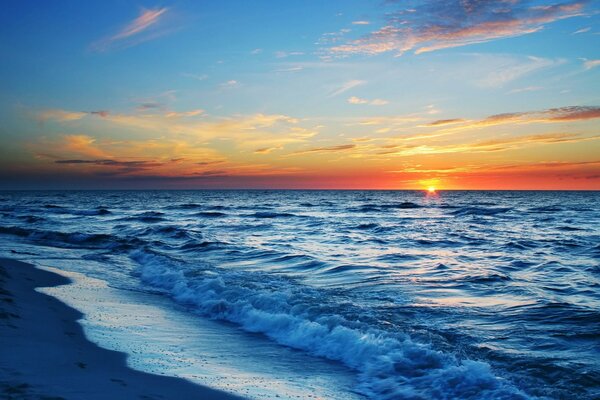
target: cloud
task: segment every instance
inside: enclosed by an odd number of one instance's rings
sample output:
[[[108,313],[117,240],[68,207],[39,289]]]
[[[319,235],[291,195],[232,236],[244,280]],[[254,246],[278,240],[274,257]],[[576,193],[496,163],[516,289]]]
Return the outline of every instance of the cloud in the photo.
[[[229,89],[234,88],[240,86],[240,83],[236,80],[229,80],[220,84],[220,87],[224,89]]]
[[[102,117],[104,117],[103,118],[108,116],[110,112],[106,110],[99,110],[97,111],[92,111],[88,112],[88,114],[95,115]]]
[[[166,106],[162,103],[156,102],[143,102],[138,105],[137,108],[138,111],[142,111],[160,109],[164,108]]]
[[[426,126],[434,127],[437,126],[442,126],[454,124],[463,122],[466,120],[462,119],[457,119],[459,118],[455,119],[447,119],[437,120],[427,124]]]
[[[365,104],[377,106],[385,105],[389,103],[387,100],[379,99],[368,100],[354,96],[347,98],[347,102],[350,104]]]
[[[333,152],[337,152],[349,150],[353,149],[357,146],[354,144],[347,144],[345,145],[341,145],[324,147],[320,147],[312,148],[304,150],[300,150],[292,153],[289,155],[297,155],[311,153]]]
[[[554,60],[530,56],[524,60],[511,57],[503,57],[491,56],[495,63],[495,69],[477,81],[478,86],[492,88],[501,87],[510,82],[542,69],[558,65],[565,62],[562,60]],[[487,56],[481,55],[477,58],[484,58]]]
[[[550,122],[574,121],[600,118],[600,107],[596,106],[568,106],[566,107],[556,108],[539,111],[508,113],[493,115],[477,122],[478,125],[495,125],[508,122],[511,123]]]
[[[93,43],[90,47],[91,51],[104,52],[116,47],[129,47],[154,38],[164,35],[167,31],[161,31],[154,29],[167,13],[168,9],[167,7],[152,9],[142,9],[140,15],[116,33],[110,36]]]
[[[127,167],[144,167],[148,168],[150,167],[164,165],[161,163],[155,163],[148,161],[121,161],[110,159],[87,160],[77,159],[69,159],[65,160],[56,160],[55,163],[58,164],[90,164],[106,166]]]
[[[493,115],[479,120],[463,120],[457,119],[449,121],[456,121],[457,126],[451,127],[446,130],[447,133],[468,129],[510,124],[554,123],[583,121],[600,118],[600,106],[567,106],[565,107],[555,108],[537,111],[532,111],[505,113]],[[432,123],[439,123],[439,121],[435,121]]]
[[[585,141],[598,139],[600,136],[585,137],[577,134],[567,133],[548,133],[546,134],[530,135],[501,139],[496,139],[478,142],[468,145],[468,146],[474,150],[489,151],[497,151],[504,150],[518,146],[528,146],[536,144],[543,144],[564,143]]]
[[[334,32],[327,32],[321,35],[321,37],[317,40],[316,45],[330,45],[335,44],[341,42],[346,35],[351,32],[351,29],[343,28],[338,31]]]
[[[109,132],[101,142],[88,135],[72,135],[62,136],[53,140],[42,138],[29,146],[34,154],[47,153],[47,149],[53,149],[56,159],[137,159],[141,153],[145,158],[166,159],[183,158],[181,170],[188,166],[189,171],[197,170],[200,164],[194,162],[218,159],[224,159],[226,153],[233,159],[245,159],[249,162],[253,162],[252,154],[269,154],[275,150],[290,146],[294,147],[303,144],[319,133],[320,127],[303,126],[300,120],[290,116],[278,114],[268,114],[236,115],[228,117],[217,117],[205,116],[201,109],[179,112],[139,112],[130,114],[112,113],[103,113],[101,117],[88,121],[97,131]],[[124,140],[121,127],[135,133],[135,140]],[[107,166],[96,163],[95,166]]]
[[[328,97],[334,97],[339,95],[355,87],[366,84],[366,81],[362,80],[350,80],[341,85],[340,87],[334,90],[328,94]]]
[[[586,60],[588,59],[584,60],[584,68],[587,70],[593,69],[594,68],[600,66],[600,59],[588,60]]]
[[[518,88],[510,90],[508,93],[510,94],[514,94],[519,93],[536,91],[544,89],[542,88],[544,87],[536,86],[528,86],[526,87]]]
[[[259,154],[267,154],[272,152],[276,150],[283,148],[280,146],[276,147],[268,147],[260,148],[255,150],[254,153]]]
[[[208,79],[208,75],[206,74],[201,74],[185,73],[181,73],[181,76],[197,80],[202,81]]]
[[[556,108],[543,111],[542,115],[547,117],[547,121],[569,121],[586,120],[591,119],[600,118],[600,107],[596,106],[570,106],[568,107]]]
[[[53,120],[61,122],[79,120],[86,116],[87,112],[80,112],[68,111],[57,109],[49,109],[37,113],[36,118],[38,121],[43,122],[50,120]]]
[[[275,53],[275,57],[278,58],[286,58],[292,56],[298,56],[306,54],[303,52],[296,51],[288,52],[282,51],[278,51],[276,52]]]
[[[513,0],[457,0],[443,1],[428,0],[417,2],[391,1],[387,4],[393,4],[395,9],[386,14],[386,25],[360,38],[330,48],[330,52],[335,55],[362,54],[372,55],[389,52],[399,55],[412,50],[417,54],[448,48],[486,42],[493,40],[523,35],[539,31],[547,24],[566,18],[582,15],[586,1],[570,1],[563,3],[550,3],[546,1],[544,5],[529,5],[525,2]]]
[[[194,164],[199,165],[205,166],[206,165],[211,165],[223,163],[223,161],[204,161],[200,162],[197,162]]]
[[[369,25],[370,23],[369,21],[363,20],[359,20],[357,21],[353,21],[352,24],[355,25]]]
[[[572,33],[573,35],[578,34],[580,34],[588,32],[591,30],[591,27],[585,27],[587,28],[583,28],[576,31]]]
[[[273,72],[298,72],[304,69],[304,67],[302,66],[292,66],[292,67],[277,69]]]
[[[392,154],[404,156],[408,156],[430,154],[471,153],[478,153],[499,152],[514,149],[544,144],[575,143],[600,139],[600,135],[590,136],[568,133],[549,133],[545,134],[531,135],[503,138],[469,143],[437,145],[413,144],[394,144],[379,146],[383,150],[377,154],[388,155]]]
[[[408,115],[404,116],[387,116],[373,117],[360,119],[358,125],[368,126],[373,125],[384,125],[389,127],[392,126],[404,126],[407,124],[413,123],[421,120],[422,117],[415,115]]]
[[[195,109],[197,110],[193,110],[185,112],[175,112],[173,111],[165,113],[165,117],[170,118],[171,118],[192,117],[202,115],[205,111],[201,109]]]
[[[80,155],[97,158],[111,158],[110,154],[104,151],[95,145],[95,139],[92,137],[83,134],[81,135],[65,135],[63,138],[63,143],[64,151],[68,153],[74,153]]]

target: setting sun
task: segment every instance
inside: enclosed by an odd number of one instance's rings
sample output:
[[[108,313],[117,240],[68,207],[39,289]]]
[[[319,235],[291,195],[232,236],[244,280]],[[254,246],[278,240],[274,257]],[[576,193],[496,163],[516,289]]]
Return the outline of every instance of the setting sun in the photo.
[[[436,188],[433,186],[429,186],[427,190],[428,192],[428,193],[432,194],[436,192]]]

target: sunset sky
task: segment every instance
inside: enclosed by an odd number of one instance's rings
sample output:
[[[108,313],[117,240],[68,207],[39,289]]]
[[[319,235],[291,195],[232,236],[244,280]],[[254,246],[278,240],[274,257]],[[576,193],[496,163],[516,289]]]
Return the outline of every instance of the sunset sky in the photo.
[[[307,188],[422,189],[433,185],[441,189],[600,189],[600,1],[431,1],[306,0],[288,1],[21,1],[4,1],[0,18],[0,188]]]

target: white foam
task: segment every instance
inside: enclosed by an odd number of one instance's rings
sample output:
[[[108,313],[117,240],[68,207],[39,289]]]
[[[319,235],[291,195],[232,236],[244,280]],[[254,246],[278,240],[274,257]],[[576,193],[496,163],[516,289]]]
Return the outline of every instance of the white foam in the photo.
[[[327,297],[319,298],[317,291],[278,276],[240,271],[195,271],[184,274],[184,265],[158,254],[136,250],[131,255],[140,265],[141,278],[146,282],[165,291],[177,301],[192,307],[197,312],[203,315],[236,323],[248,331],[262,333],[281,344],[306,351],[312,354],[341,362],[357,371],[360,382],[357,389],[370,397],[380,399],[525,399],[525,395],[506,381],[496,376],[486,363],[458,359],[455,355],[438,351],[427,344],[417,343],[401,332],[384,331],[358,322],[348,320],[338,314],[325,312],[319,305],[327,303]]]

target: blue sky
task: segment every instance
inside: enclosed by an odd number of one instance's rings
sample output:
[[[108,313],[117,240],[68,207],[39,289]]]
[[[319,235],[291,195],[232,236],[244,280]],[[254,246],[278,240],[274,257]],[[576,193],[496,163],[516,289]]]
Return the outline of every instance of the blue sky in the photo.
[[[0,17],[1,85],[0,103],[3,187],[67,186],[162,187],[317,187],[416,188],[433,183],[446,188],[505,188],[507,179],[515,182],[513,188],[600,188],[598,127],[600,82],[599,3],[591,1],[309,1],[135,2],[119,1],[7,2]]]

